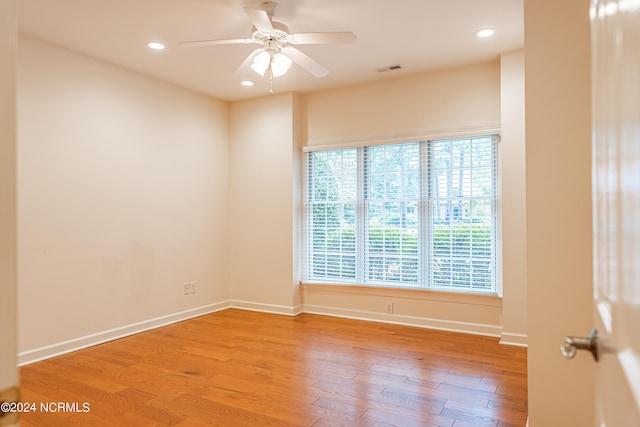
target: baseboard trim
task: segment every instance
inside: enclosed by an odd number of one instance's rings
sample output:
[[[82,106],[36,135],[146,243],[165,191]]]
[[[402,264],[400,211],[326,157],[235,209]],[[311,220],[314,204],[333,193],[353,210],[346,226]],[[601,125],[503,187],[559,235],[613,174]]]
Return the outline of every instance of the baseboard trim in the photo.
[[[186,320],[230,308],[230,300],[217,303],[211,304],[167,315],[89,335],[22,352],[18,353],[18,366],[22,366],[93,346],[153,329]]]
[[[18,354],[18,366],[22,366],[132,335],[160,327],[230,308],[290,316],[306,313],[409,326],[486,336],[501,337],[501,344],[521,346],[526,346],[526,335],[502,333],[501,326],[402,315],[373,312],[314,305],[289,306],[259,303],[240,300],[228,300],[199,307],[100,332],[22,352]]]
[[[526,334],[513,333],[503,332],[501,336],[500,344],[507,345],[523,347],[528,347],[528,335]]]
[[[229,308],[233,308],[251,311],[261,312],[273,314],[277,314],[291,316],[295,316],[302,313],[302,306],[289,306],[269,304],[259,303],[241,300],[229,300]]]
[[[348,318],[358,320],[362,320],[432,329],[478,335],[497,337],[501,336],[502,328],[499,326],[437,319],[393,314],[381,313],[348,309],[342,309],[331,307],[305,304],[302,311],[306,313]]]

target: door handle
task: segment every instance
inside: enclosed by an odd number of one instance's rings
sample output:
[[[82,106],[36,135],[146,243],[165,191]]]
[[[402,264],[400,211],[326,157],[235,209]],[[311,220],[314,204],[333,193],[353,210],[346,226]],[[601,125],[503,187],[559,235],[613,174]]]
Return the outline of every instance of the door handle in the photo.
[[[565,337],[564,345],[560,347],[561,352],[564,357],[568,359],[574,359],[577,350],[586,350],[590,352],[596,362],[599,360],[599,341],[597,329],[593,329],[588,338],[580,337],[573,337],[569,336]]]

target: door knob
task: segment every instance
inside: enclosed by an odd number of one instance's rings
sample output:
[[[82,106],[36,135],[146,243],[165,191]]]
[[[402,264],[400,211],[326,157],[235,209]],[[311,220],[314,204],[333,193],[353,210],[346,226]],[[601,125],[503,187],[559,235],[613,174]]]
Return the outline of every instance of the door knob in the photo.
[[[565,358],[570,359],[574,358],[577,350],[587,350],[592,354],[596,362],[599,360],[599,349],[598,332],[594,328],[588,337],[573,337],[569,336],[565,337],[565,343],[560,348],[562,354]]]

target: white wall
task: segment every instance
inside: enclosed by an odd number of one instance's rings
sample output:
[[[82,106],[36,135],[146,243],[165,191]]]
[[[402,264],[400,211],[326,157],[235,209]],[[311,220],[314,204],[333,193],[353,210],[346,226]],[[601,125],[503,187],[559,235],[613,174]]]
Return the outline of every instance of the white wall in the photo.
[[[444,132],[500,126],[500,66],[498,62],[493,62],[428,73],[374,83],[315,93],[305,97],[307,124],[304,144],[311,146],[338,144],[342,142],[367,141],[381,139],[395,139],[418,133],[433,134]]]
[[[573,361],[567,361],[560,355],[559,348],[566,335],[587,336],[593,327],[592,293],[591,144],[589,0],[525,0],[525,31],[526,149],[526,186],[527,248],[529,411],[531,427],[594,426],[594,406],[593,395],[595,363],[587,352],[579,353]]]
[[[231,294],[234,306],[293,314],[297,312],[297,284],[294,245],[298,221],[296,202],[299,198],[299,149],[295,137],[299,134],[296,108],[298,97],[289,93],[232,103],[230,107],[230,142],[229,243],[230,256],[229,261]]]
[[[501,232],[503,248],[502,259],[503,285],[502,342],[521,345],[526,344],[527,334],[527,275],[526,252],[526,191],[525,124],[524,50],[501,54],[501,125],[502,135],[499,155],[501,167],[502,196],[501,194],[502,226]]]
[[[16,291],[17,287],[16,266],[16,147],[16,114],[15,109],[16,91],[15,87],[16,77],[17,21],[16,0],[0,1],[0,326],[0,392],[18,385],[17,356],[17,322]]]
[[[32,39],[20,38],[18,82],[18,146],[19,346],[22,362],[31,359],[213,309],[229,297],[226,271],[228,172],[228,104]],[[183,296],[183,282],[197,281],[197,294]]]

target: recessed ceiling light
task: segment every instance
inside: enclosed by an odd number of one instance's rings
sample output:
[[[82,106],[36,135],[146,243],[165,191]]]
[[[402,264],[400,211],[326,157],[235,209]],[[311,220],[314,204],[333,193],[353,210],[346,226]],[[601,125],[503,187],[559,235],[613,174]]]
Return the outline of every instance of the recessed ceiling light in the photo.
[[[487,38],[493,36],[495,33],[496,32],[492,29],[483,29],[476,32],[475,31],[475,36],[478,38]]]
[[[157,42],[151,42],[147,43],[147,45],[150,49],[157,50],[163,50],[165,49],[165,45],[163,43]]]
[[[253,81],[248,80],[244,80],[243,82],[242,80],[240,84],[247,87],[252,86],[255,84]]]

